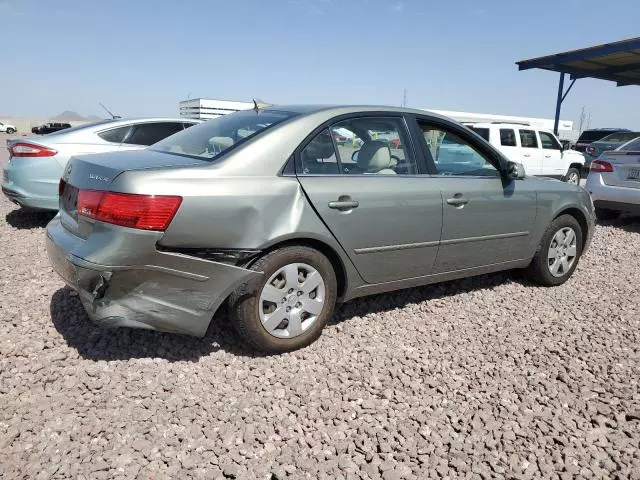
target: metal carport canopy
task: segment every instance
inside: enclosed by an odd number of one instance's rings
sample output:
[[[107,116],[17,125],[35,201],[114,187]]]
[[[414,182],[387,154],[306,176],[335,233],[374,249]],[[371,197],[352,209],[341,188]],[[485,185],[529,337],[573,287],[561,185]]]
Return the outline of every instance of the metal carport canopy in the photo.
[[[561,105],[577,79],[584,78],[592,78],[616,82],[617,86],[640,85],[640,36],[629,39],[577,50],[570,51],[516,62],[520,70],[526,70],[535,68],[558,72],[560,73],[555,117],[554,132],[557,136]],[[565,74],[570,74],[572,82],[566,91],[564,91]]]

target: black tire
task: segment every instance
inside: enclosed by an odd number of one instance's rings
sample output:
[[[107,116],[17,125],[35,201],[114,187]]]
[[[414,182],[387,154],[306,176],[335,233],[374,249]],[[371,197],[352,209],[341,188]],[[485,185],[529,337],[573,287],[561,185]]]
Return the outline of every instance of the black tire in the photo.
[[[256,261],[250,268],[255,271],[261,271],[265,274],[257,279],[241,285],[230,297],[229,304],[231,318],[240,337],[252,347],[260,351],[270,353],[278,353],[296,350],[307,346],[315,341],[321,334],[323,328],[332,315],[334,310],[337,294],[337,283],[335,271],[331,263],[323,254],[312,248],[300,246],[291,246],[274,250]],[[291,338],[280,338],[270,334],[261,323],[259,314],[260,294],[267,281],[281,268],[292,263],[304,263],[314,268],[321,276],[325,285],[325,303],[320,313],[308,329],[298,336]]]
[[[581,177],[581,171],[574,167],[570,167],[565,176],[564,179],[565,182],[569,182],[569,180],[573,178],[577,178],[577,181],[578,182],[574,183],[579,185]]]
[[[595,207],[595,214],[598,221],[609,221],[617,219],[622,213],[617,211],[607,209],[599,208]]]
[[[15,133],[15,130],[10,128],[9,128],[6,130],[7,134],[11,134]]]
[[[579,262],[582,251],[584,234],[578,221],[572,215],[562,215],[553,220],[545,232],[537,251],[530,265],[526,270],[526,276],[540,285],[545,286],[558,286],[566,282],[571,276],[575,270]],[[554,236],[558,231],[566,227],[571,227],[574,231],[576,235],[576,257],[570,269],[561,276],[557,277],[552,274],[549,267],[548,256],[549,249]]]

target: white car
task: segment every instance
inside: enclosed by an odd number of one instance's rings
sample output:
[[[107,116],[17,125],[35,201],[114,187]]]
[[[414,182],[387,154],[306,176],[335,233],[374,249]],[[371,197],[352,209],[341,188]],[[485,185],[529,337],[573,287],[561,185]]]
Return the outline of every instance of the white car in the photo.
[[[0,123],[0,132],[11,134],[15,133],[17,130],[15,126],[9,124],[5,124],[1,122]]]
[[[558,179],[575,184],[579,184],[585,161],[584,155],[578,151],[564,149],[561,143],[553,133],[523,124],[493,122],[491,123],[465,123],[466,126],[482,137],[503,153],[509,160],[522,164],[527,175],[549,177]]]
[[[636,138],[612,151],[605,152],[592,162],[586,184],[586,189],[590,192],[595,208],[596,217],[600,220],[613,220],[622,213],[626,212],[634,214],[640,214],[640,138]]]

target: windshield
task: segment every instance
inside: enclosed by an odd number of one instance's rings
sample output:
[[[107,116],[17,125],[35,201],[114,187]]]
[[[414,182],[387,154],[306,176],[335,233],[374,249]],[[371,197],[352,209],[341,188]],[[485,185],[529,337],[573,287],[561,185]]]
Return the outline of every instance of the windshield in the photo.
[[[628,142],[625,144],[621,146],[616,149],[618,151],[640,151],[640,137]]]
[[[609,132],[600,130],[585,130],[580,136],[577,143],[582,143],[586,142],[589,143],[597,141],[601,139],[610,134]]]
[[[290,112],[245,110],[222,116],[173,135],[151,146],[150,150],[166,153],[171,153],[195,157],[210,161],[232,147],[252,137],[262,131],[296,115]]]
[[[640,136],[640,133],[634,132],[624,133],[626,132],[619,132],[605,137],[600,140],[602,142],[614,142],[623,143],[633,139]]]

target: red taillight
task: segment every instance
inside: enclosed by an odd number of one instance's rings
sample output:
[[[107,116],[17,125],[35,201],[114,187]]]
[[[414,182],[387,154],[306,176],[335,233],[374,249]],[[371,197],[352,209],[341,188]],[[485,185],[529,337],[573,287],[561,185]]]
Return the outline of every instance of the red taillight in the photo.
[[[590,165],[590,171],[600,173],[609,173],[613,172],[613,168],[612,164],[606,161],[600,160],[594,160]]]
[[[129,194],[101,191],[87,190],[80,190],[78,195],[77,208],[79,214],[96,220],[121,226],[148,230],[163,231],[169,226],[182,201],[182,197],[178,196],[147,195]]]
[[[16,157],[48,157],[56,155],[57,151],[43,146],[24,142],[19,142],[11,145],[10,149],[11,156]]]

